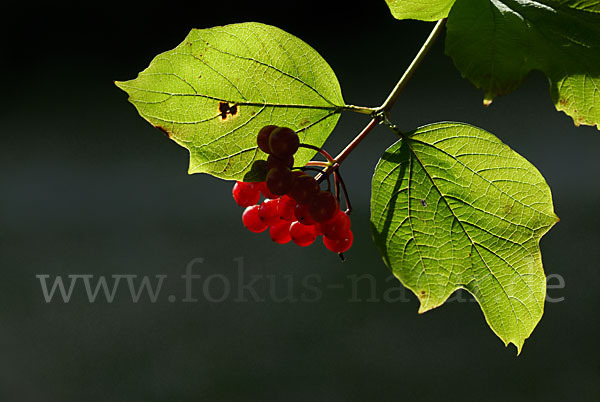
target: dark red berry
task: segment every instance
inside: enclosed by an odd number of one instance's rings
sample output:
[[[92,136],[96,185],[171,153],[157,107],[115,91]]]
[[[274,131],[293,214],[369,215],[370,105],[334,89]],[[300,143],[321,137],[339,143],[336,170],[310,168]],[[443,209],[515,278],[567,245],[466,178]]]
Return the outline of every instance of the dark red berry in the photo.
[[[295,208],[297,203],[294,199],[287,195],[283,195],[279,200],[278,207],[278,211],[280,219],[290,222],[296,220],[295,215]]]
[[[274,168],[268,171],[266,182],[267,187],[269,191],[277,195],[283,195],[289,193],[293,185],[294,180],[294,176],[289,168]]]
[[[279,199],[265,199],[259,206],[258,211],[258,215],[261,220],[266,224],[270,226],[281,222],[280,218],[278,208]]]
[[[290,192],[290,196],[294,198],[297,202],[302,203],[308,203],[313,196],[319,192],[319,186],[316,180],[311,176],[304,173],[298,176],[297,176],[293,186]]]
[[[336,214],[339,208],[338,203],[334,195],[327,191],[318,191],[320,192],[313,196],[310,202],[309,207],[309,211],[311,216],[315,221],[320,222],[326,222],[332,219]]]
[[[279,244],[283,244],[287,243],[291,241],[290,228],[291,222],[283,221],[275,225],[272,225],[269,229],[270,236],[273,241]]]
[[[269,170],[276,167],[283,168],[292,168],[294,163],[294,159],[291,155],[285,158],[281,158],[274,155],[269,155],[268,159],[267,160],[267,169]]]
[[[313,226],[307,226],[300,223],[296,221],[291,224],[289,231],[292,239],[295,244],[302,247],[306,247],[314,242],[317,236],[316,232]]]
[[[257,136],[257,144],[260,149],[267,154],[271,154],[271,150],[269,146],[269,139],[272,131],[278,127],[274,125],[267,125],[260,130]]]
[[[282,158],[295,154],[299,146],[299,139],[297,134],[292,129],[285,127],[279,127],[272,131],[269,137],[269,147],[272,154]]]
[[[260,198],[260,193],[258,188],[257,183],[249,183],[237,181],[232,190],[232,194],[235,201],[238,205],[242,207],[246,207],[257,204]]]
[[[348,231],[346,235],[343,238],[334,240],[324,236],[323,239],[324,244],[329,250],[337,253],[341,253],[347,251],[351,246],[353,242],[353,236],[352,231]]]
[[[319,224],[320,229],[323,235],[333,240],[343,239],[347,234],[350,230],[351,224],[350,218],[344,211],[339,211],[331,221],[325,222]]]
[[[295,217],[301,224],[308,225],[312,225],[316,224],[316,222],[311,216],[309,212],[309,208],[307,204],[297,204],[295,208]]]
[[[258,205],[254,205],[246,208],[242,216],[242,220],[245,227],[252,232],[257,233],[262,232],[268,228],[268,225],[263,222],[260,218],[258,214],[258,210],[259,206]]]

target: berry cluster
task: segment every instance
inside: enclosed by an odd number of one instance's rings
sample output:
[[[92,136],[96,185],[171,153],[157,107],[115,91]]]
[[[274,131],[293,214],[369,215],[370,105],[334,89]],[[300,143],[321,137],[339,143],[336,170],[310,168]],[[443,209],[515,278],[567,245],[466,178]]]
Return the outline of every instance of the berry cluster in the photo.
[[[316,179],[301,170],[292,170],[294,161],[293,156],[300,146],[297,134],[289,128],[272,126],[265,126],[258,134],[257,141],[259,148],[268,154],[266,180],[262,182],[248,183],[239,181],[234,185],[232,193],[237,204],[245,208],[242,217],[244,226],[252,232],[259,233],[268,229],[273,242],[284,244],[292,241],[299,246],[304,247],[313,243],[317,237],[322,235],[325,246],[330,250],[337,253],[343,253],[351,247],[353,240],[350,218],[346,212],[340,210],[338,199],[329,191],[321,190]],[[260,203],[261,194],[265,199]]]

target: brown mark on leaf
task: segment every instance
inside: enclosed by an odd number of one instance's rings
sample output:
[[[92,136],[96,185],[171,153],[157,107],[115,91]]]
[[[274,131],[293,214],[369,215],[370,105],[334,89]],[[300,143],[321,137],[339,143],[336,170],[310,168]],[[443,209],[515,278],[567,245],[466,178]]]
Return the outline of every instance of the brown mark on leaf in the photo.
[[[568,104],[569,102],[567,98],[562,98],[559,100],[559,104],[563,106],[569,105]]]
[[[163,127],[158,125],[154,127],[158,129],[169,138],[171,138],[171,134]]]
[[[229,116],[227,115],[233,116],[237,115],[238,111],[238,107],[237,104],[231,104],[231,105],[227,102],[220,102],[219,105],[219,113],[221,117],[222,120],[224,120]]]
[[[504,212],[505,216],[509,215],[510,214],[512,210],[512,206],[508,204],[507,203],[504,207]]]
[[[421,298],[425,298],[427,294],[425,290],[421,290],[419,296]]]
[[[310,120],[306,119],[299,123],[300,128],[301,127],[304,127],[309,125],[310,124]]]

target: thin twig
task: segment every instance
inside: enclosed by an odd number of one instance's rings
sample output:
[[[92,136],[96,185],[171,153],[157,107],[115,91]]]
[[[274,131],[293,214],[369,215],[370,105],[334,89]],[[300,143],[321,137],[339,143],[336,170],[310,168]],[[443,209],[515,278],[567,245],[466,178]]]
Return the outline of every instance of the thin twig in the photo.
[[[331,172],[337,170],[339,166],[367,135],[379,124],[387,121],[387,116],[396,102],[400,94],[431,48],[443,30],[447,19],[445,18],[438,21],[432,30],[430,34],[417,54],[394,88],[381,106],[375,109],[358,107],[362,113],[370,110],[371,120],[363,130],[334,158],[319,148],[306,145],[300,145],[308,148],[316,150],[325,156],[331,164],[314,177],[320,182],[326,177],[328,178]]]
[[[345,202],[346,206],[346,210],[345,213],[349,215],[351,213],[352,209],[348,193],[344,182],[339,171],[339,169],[335,169],[334,173],[338,179],[339,184],[341,184],[341,188],[344,195]]]
[[[346,105],[342,107],[341,108],[342,111],[348,111],[355,112],[361,114],[371,114],[377,110],[377,108],[370,107],[366,107],[351,105]]]
[[[397,100],[400,94],[435,42],[443,30],[447,19],[441,19],[436,24],[421,48],[386,100],[379,108],[373,109],[371,114],[372,118],[365,128],[334,158],[327,158],[333,163],[320,174],[315,177],[319,181],[323,175],[329,175],[334,169],[336,165],[342,163],[346,158],[369,133],[378,125],[382,122],[387,120],[387,116]],[[315,147],[314,149],[321,150]]]
[[[301,143],[298,147],[306,148],[314,150],[318,152],[326,158],[329,162],[333,163],[335,162],[332,156],[326,151],[316,146],[315,146],[308,144]]]
[[[425,42],[411,63],[386,100],[380,108],[383,112],[388,113],[396,102],[400,94],[431,48],[440,34],[442,32],[446,22],[446,18],[445,18],[438,21]]]

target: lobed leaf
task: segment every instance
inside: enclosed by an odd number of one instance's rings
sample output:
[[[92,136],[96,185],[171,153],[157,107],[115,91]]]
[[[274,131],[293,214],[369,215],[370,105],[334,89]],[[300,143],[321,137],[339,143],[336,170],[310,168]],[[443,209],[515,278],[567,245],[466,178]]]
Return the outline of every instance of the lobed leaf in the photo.
[[[439,123],[426,126],[406,135],[387,150],[378,163],[372,182],[371,223],[374,240],[386,264],[397,278],[420,299],[420,313],[441,306],[456,289],[465,289],[473,295],[480,305],[490,327],[506,344],[513,343],[519,352],[543,314],[546,284],[538,241],[558,220],[554,212],[550,189],[536,168],[490,133],[464,123]]]
[[[289,127],[297,131],[302,142],[318,146],[322,145],[335,126],[344,103],[337,78],[325,60],[311,47],[291,34],[272,26],[251,22],[204,29],[193,29],[179,46],[156,57],[136,79],[115,84],[129,94],[129,100],[137,109],[141,116],[190,152],[189,173],[207,173],[223,179],[236,180],[253,180],[253,163],[258,160],[266,160],[266,155],[256,147],[256,135],[263,126],[270,124]],[[304,147],[294,156],[298,165],[303,165],[311,159],[315,152]]]
[[[489,104],[495,96],[509,93],[518,87],[531,70],[541,70],[550,80],[551,98],[557,110],[562,111],[573,118],[575,124],[600,125],[600,3],[596,0],[457,0],[449,16],[447,27],[446,53],[453,58],[455,64],[463,76],[485,92],[485,103]]]

